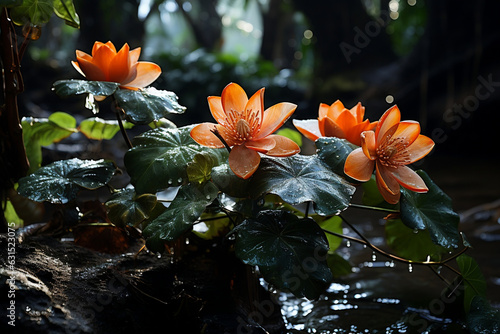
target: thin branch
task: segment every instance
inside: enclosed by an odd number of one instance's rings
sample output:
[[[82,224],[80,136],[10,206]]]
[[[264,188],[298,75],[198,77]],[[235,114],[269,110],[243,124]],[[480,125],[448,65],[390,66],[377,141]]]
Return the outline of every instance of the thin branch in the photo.
[[[460,275],[460,273],[452,267],[446,264],[450,261],[456,258],[468,250],[468,247],[464,247],[461,251],[446,259],[441,261],[415,261],[406,259],[395,255],[381,249],[375,246],[351,224],[342,217],[341,217],[344,222],[362,239],[360,240],[351,239],[351,237],[345,239],[347,239],[362,243],[376,252],[395,261],[407,264],[416,265],[424,265],[428,266],[435,265],[445,266],[449,269]],[[336,235],[342,237],[346,237],[348,236]]]
[[[212,130],[210,130],[222,143],[225,146],[229,153],[231,152],[231,148],[230,147],[224,139],[219,132],[215,126]]]
[[[123,108],[119,107],[118,103],[116,101],[113,94],[113,100],[115,108],[115,112],[122,136],[126,144],[129,149],[133,148],[133,146],[124,127],[121,115],[125,114]]]
[[[400,211],[398,210],[385,208],[369,206],[359,204],[351,203],[350,202],[349,206],[355,208],[371,210],[376,211],[388,212],[395,213],[399,213]]]
[[[310,205],[311,202],[309,200],[306,204],[305,214],[305,218],[309,217],[308,216]]]

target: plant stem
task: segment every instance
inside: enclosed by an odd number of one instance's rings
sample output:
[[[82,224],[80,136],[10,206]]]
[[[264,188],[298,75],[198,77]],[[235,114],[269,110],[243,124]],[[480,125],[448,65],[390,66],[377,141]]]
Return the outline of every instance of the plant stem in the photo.
[[[385,208],[369,206],[359,204],[351,203],[350,202],[349,206],[355,208],[372,210],[377,211],[388,212],[395,213],[399,213],[400,211],[398,210]]]
[[[210,130],[222,143],[225,146],[229,153],[231,152],[231,148],[230,147],[221,135],[215,126],[214,125],[214,129]]]
[[[385,251],[375,246],[351,224],[347,221],[340,215],[344,223],[350,227],[361,239],[356,238],[347,236],[324,230],[327,233],[350,240],[360,243],[365,245],[374,251],[378,253],[395,261],[407,264],[416,265],[424,265],[428,266],[437,265],[444,266],[460,275],[462,274],[446,263],[454,259],[469,249],[466,247],[456,254],[444,260],[440,261],[415,261],[406,259],[395,255]]]
[[[122,116],[124,114],[125,114],[124,110],[120,107],[119,106],[114,97],[112,94],[113,98],[113,103],[115,107],[115,112],[122,136],[126,143],[126,144],[129,149],[133,148],[133,146],[129,138],[123,125]]]

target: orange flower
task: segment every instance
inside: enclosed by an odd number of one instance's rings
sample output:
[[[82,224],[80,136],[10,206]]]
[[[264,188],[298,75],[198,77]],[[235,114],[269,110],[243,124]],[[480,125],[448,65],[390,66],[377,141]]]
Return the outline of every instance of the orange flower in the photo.
[[[202,123],[192,129],[190,135],[199,144],[213,148],[223,148],[225,144],[212,132],[216,130],[228,146],[232,147],[229,156],[229,166],[234,173],[241,178],[248,179],[257,169],[261,159],[259,153],[277,157],[284,157],[293,155],[301,151],[296,143],[286,137],[278,135],[272,135],[291,115],[295,110],[297,105],[285,102],[274,105],[265,110],[263,100],[264,88],[259,89],[249,100],[242,87],[235,83],[231,83],[224,88],[220,97],[214,96],[208,97],[210,111],[218,124],[210,123]]]
[[[142,48],[137,48],[131,51],[127,43],[117,52],[115,47],[111,41],[104,43],[96,41],[92,50],[92,56],[80,50],[76,50],[77,61],[71,61],[77,71],[91,81],[102,81],[115,82],[119,83],[122,88],[133,89],[143,88],[147,86],[157,79],[162,72],[159,66],[150,62],[137,62]]]
[[[319,118],[316,120],[294,120],[292,124],[307,138],[314,141],[321,137],[335,137],[347,140],[353,144],[361,146],[360,134],[364,131],[371,130],[375,127],[377,122],[370,123],[368,119],[363,121],[365,111],[365,107],[359,103],[351,109],[346,109],[341,102],[338,100],[330,106],[321,102],[319,109]]]
[[[377,186],[383,197],[388,203],[395,204],[400,200],[400,185],[415,192],[427,192],[428,189],[421,177],[406,165],[410,164],[422,158],[430,152],[434,146],[434,142],[429,138],[420,134],[420,126],[418,122],[412,121],[406,121],[400,122],[400,112],[397,106],[393,106],[382,115],[375,131],[366,131],[361,134],[361,146],[350,153],[345,162],[344,172],[353,179],[364,182],[369,180],[375,166]]]

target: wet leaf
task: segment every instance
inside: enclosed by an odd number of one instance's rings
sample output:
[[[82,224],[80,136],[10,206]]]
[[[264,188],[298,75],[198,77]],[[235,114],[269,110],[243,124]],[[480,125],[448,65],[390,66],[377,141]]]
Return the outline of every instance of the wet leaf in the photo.
[[[328,249],[328,242],[323,232],[315,222],[309,218],[300,219],[296,216],[285,211],[271,210],[264,210],[254,219],[248,219],[233,229],[236,234],[235,253],[244,263],[254,266],[258,266],[265,280],[278,289],[289,291],[298,297],[317,298],[324,290],[332,280],[332,274],[326,263],[326,256]]]
[[[225,236],[230,230],[232,223],[226,214],[220,213],[216,214],[203,214],[200,219],[206,226],[206,231],[202,232],[194,230],[193,233],[199,237],[206,240],[210,240],[217,237]]]
[[[149,218],[150,214],[157,203],[157,199],[155,195],[151,194],[146,194],[136,195],[134,189],[125,189],[113,195],[106,203],[108,217],[112,223],[120,227],[129,226],[137,226],[142,222]]]
[[[137,193],[154,193],[168,187],[178,186],[186,182],[188,177],[187,172],[187,165],[192,162],[196,154],[203,152],[210,152],[215,161],[219,163],[227,159],[227,151],[207,148],[199,145],[189,135],[192,126],[170,129],[159,128],[148,131],[139,136],[135,137],[133,141],[134,147],[125,154],[124,163],[131,178],[131,182],[135,187]]]
[[[136,124],[147,124],[161,119],[170,114],[183,114],[186,108],[178,104],[177,99],[178,99],[175,93],[168,91],[158,90],[149,86],[149,88],[138,90],[120,89],[116,91],[115,96],[118,105],[123,108],[130,121]]]
[[[40,168],[42,161],[42,146],[48,146],[70,136],[73,133],[78,132],[76,128],[76,121],[74,117],[68,114],[61,112],[54,112],[47,118],[42,118],[24,117],[21,122],[23,129],[23,139],[30,165],[29,174]]]
[[[496,334],[500,333],[500,310],[493,308],[488,301],[484,297],[480,296],[475,296],[472,300],[469,314],[467,316],[467,326],[471,334]]]
[[[471,257],[465,254],[463,254],[456,258],[456,260],[460,271],[464,280],[464,307],[466,312],[469,312],[472,302],[475,296],[486,297],[486,282],[484,276],[481,271],[476,261]]]
[[[60,160],[46,166],[42,167],[32,174],[19,180],[19,185],[18,190],[19,194],[32,200],[39,202],[47,201],[53,203],[63,204],[75,199],[78,192],[83,188],[93,190],[101,187],[105,185],[110,181],[116,170],[115,165],[111,162],[107,162],[103,160],[82,160],[75,158],[68,160]]]
[[[97,117],[82,120],[79,126],[79,130],[89,139],[100,140],[106,139],[107,140],[112,139],[119,130],[120,132],[120,128],[117,120],[104,120]],[[126,129],[130,129],[135,125],[129,122],[123,122],[124,128]]]
[[[57,95],[64,97],[73,95],[86,94],[91,94],[97,96],[108,96],[113,94],[118,88],[120,84],[112,82],[97,81],[79,80],[72,79],[70,80],[63,80],[57,81],[52,85]]]
[[[266,193],[276,194],[285,201],[293,205],[313,201],[315,212],[321,215],[335,215],[342,211],[349,205],[351,197],[355,190],[353,186],[349,184],[342,178],[324,166],[316,156],[308,156],[297,155],[285,158],[263,158],[259,167],[252,179],[252,189],[254,198]]]
[[[412,229],[428,229],[432,240],[436,244],[448,248],[452,247],[457,248],[461,239],[458,229],[459,218],[458,214],[453,211],[450,197],[443,192],[430,178],[424,171],[417,171],[424,181],[429,189],[428,193],[417,193],[406,189],[402,187],[401,190],[402,195],[400,202],[401,219],[405,225]]]
[[[386,222],[385,228],[387,245],[392,248],[397,255],[406,259],[416,261],[427,261],[429,256],[431,261],[440,261],[442,255],[448,253],[449,249],[443,247],[435,244],[432,241],[428,230],[417,230],[408,228],[400,219],[391,219]]]
[[[319,159],[325,163],[330,169],[341,176],[346,177],[344,173],[344,169],[345,161],[348,155],[357,147],[346,140],[333,137],[321,137],[316,140],[315,144],[317,148],[317,152]]]
[[[210,205],[217,196],[219,190],[210,182],[200,187],[190,184],[185,185],[180,188],[175,198],[166,210],[155,219],[150,222],[143,231],[143,235],[147,238],[147,244],[148,248],[154,251],[162,251],[162,249],[156,249],[155,245],[161,244],[160,241],[171,241],[176,239],[185,232],[191,230],[194,222],[202,215],[208,205]]]
[[[252,183],[251,179],[243,179],[235,175],[232,171],[227,163],[222,163],[222,164],[212,169],[211,176],[213,181],[222,192],[232,197],[241,198],[248,198],[250,195],[249,188]]]
[[[187,173],[189,181],[194,183],[201,184],[210,180],[212,168],[218,164],[218,162],[210,153],[206,152],[202,152],[195,155],[193,161],[188,163],[187,168]]]
[[[73,5],[73,0],[53,0],[54,12],[58,17],[64,20],[66,24],[75,28],[80,28],[80,20],[78,15],[75,10],[74,3]]]

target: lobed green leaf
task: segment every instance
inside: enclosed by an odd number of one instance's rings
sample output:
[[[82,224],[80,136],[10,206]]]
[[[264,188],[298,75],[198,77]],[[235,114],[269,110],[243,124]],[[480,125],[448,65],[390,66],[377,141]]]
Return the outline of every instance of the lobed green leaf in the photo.
[[[342,178],[323,165],[316,155],[312,156],[295,155],[287,158],[275,158],[267,157],[262,159],[260,166],[252,178],[252,193],[255,198],[263,194],[270,193],[278,195],[285,201],[293,205],[313,201],[315,212],[321,215],[336,215],[348,207],[351,197],[355,190],[353,186],[348,183]]]
[[[148,124],[154,121],[157,121],[165,117],[170,114],[180,114],[184,112],[186,108],[178,104],[176,94],[169,91],[158,90],[152,87],[138,90],[120,89],[115,92],[116,103],[124,110],[129,120],[136,124]]]
[[[133,189],[125,189],[113,195],[106,203],[108,213],[108,217],[112,223],[120,227],[129,226],[137,226],[144,221],[149,218],[152,211],[155,207],[157,203],[157,199],[155,195],[151,194],[146,194],[136,195],[135,190]]]
[[[110,181],[116,170],[116,166],[111,162],[107,162],[103,160],[82,160],[76,158],[68,160],[60,160],[46,166],[42,167],[32,174],[19,180],[19,185],[18,190],[19,194],[34,201],[40,202],[47,201],[52,203],[63,204],[75,199],[79,190],[83,188],[92,190],[104,186]]]
[[[400,203],[401,219],[405,225],[412,229],[428,229],[432,240],[436,244],[448,248],[452,247],[457,248],[461,239],[458,229],[459,215],[453,211],[450,197],[443,192],[430,178],[424,171],[417,171],[424,181],[429,189],[428,193],[417,193],[401,187],[401,198]]]
[[[328,251],[328,242],[325,235],[319,226],[311,218],[304,218],[300,219],[296,216],[285,211],[277,210],[264,210],[254,219],[248,219],[233,229],[236,234],[235,253],[244,263],[254,266],[258,266],[265,280],[277,288],[289,291],[298,297],[317,298],[332,280],[332,274],[326,263],[326,255]]]

